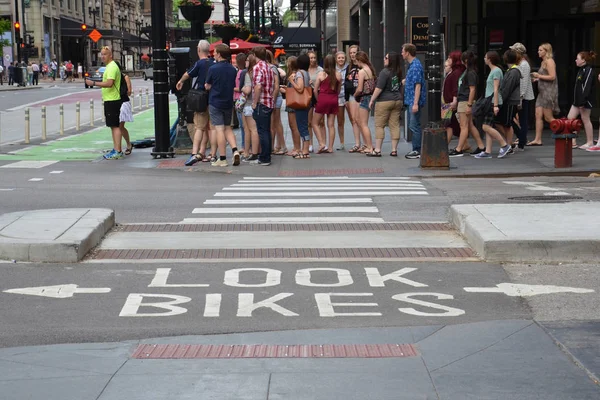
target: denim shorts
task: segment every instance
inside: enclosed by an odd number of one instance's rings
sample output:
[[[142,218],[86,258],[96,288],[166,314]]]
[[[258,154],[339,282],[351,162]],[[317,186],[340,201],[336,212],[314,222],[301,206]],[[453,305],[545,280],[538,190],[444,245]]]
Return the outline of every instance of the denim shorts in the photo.
[[[253,115],[253,110],[251,105],[245,105],[243,109],[243,116],[246,117],[252,117]]]
[[[280,96],[275,99],[275,107],[276,109],[280,109],[281,108],[283,103],[283,99],[282,96]]]
[[[373,95],[366,95],[362,96],[359,107],[364,109],[369,110],[369,106],[372,96]]]
[[[210,120],[213,126],[230,126],[232,122],[233,112],[233,108],[227,109],[220,109],[213,106],[209,104],[209,110]]]

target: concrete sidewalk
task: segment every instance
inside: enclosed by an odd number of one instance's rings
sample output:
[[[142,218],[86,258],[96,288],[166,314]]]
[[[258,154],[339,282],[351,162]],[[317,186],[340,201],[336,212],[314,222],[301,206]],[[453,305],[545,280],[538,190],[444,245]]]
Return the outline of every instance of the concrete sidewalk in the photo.
[[[314,330],[161,338],[115,343],[70,344],[34,347],[0,349],[0,392],[3,400],[42,399],[81,400],[213,399],[226,400],[356,400],[475,399],[504,400],[508,399],[531,400],[599,399],[600,389],[594,382],[594,370],[581,365],[568,346],[549,335],[544,327],[533,321],[508,320],[445,326],[438,325],[417,327]],[[298,350],[300,345],[315,345],[316,352],[288,354],[282,349]],[[385,345],[402,345],[403,352],[388,352]],[[258,350],[241,358],[235,356],[237,351]],[[571,336],[569,346],[583,342]]]

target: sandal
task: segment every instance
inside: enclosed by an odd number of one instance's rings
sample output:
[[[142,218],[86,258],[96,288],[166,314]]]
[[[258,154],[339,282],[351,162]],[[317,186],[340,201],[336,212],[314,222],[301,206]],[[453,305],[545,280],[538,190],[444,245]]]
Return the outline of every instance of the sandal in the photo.
[[[208,157],[204,157],[202,160],[202,162],[210,162],[212,163],[217,161],[217,160],[216,156],[212,156],[211,154],[210,158]]]
[[[362,145],[359,150],[359,152],[365,154],[365,149],[366,151],[367,147],[366,145]]]
[[[399,156],[398,155],[397,151],[392,151],[390,154],[390,156],[395,157]]]
[[[360,151],[360,147],[357,145],[354,146],[347,152],[352,153],[356,153]]]
[[[131,154],[133,149],[133,145],[129,144],[131,145],[127,147],[124,153],[125,155],[129,155]]]
[[[366,156],[369,157],[381,157],[381,151],[377,151],[373,150],[370,152],[366,153]]]
[[[328,152],[328,150],[327,146],[323,146],[322,148],[321,146],[317,152],[317,154],[322,154]]]
[[[374,150],[373,148],[367,149],[369,148],[366,148],[360,152],[363,154],[368,154],[373,152]]]
[[[272,151],[272,155],[286,155],[288,151],[287,148],[283,148],[285,149],[280,149],[273,152]]]
[[[292,158],[297,159],[308,159],[310,158],[310,154],[306,154],[300,153],[296,155]]]

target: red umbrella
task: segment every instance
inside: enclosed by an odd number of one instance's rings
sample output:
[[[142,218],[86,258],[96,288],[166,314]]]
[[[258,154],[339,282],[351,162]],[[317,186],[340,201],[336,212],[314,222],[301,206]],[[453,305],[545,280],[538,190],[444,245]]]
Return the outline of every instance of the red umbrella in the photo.
[[[237,38],[235,38],[230,41],[230,48],[233,54],[235,54],[248,51],[255,47],[260,46],[270,48],[272,46],[265,44],[248,42]],[[210,45],[210,53],[214,52],[215,45],[222,44],[221,40],[214,43]]]

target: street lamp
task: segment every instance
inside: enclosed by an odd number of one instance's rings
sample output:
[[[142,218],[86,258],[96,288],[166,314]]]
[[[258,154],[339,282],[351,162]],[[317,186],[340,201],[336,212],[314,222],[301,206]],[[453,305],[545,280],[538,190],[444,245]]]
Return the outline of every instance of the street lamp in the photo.
[[[117,17],[121,31],[121,64],[124,69],[124,47],[125,49],[124,42],[124,33],[126,25],[127,19],[127,13],[124,11],[119,10],[117,14]]]
[[[138,38],[138,50],[139,64],[141,69],[142,60],[141,57],[142,57],[141,48],[141,37],[142,29],[144,22],[143,18],[142,16],[138,14],[135,20],[136,31]]]
[[[96,27],[96,15],[100,15],[100,9],[101,5],[99,0],[98,0],[94,3],[92,0],[88,0],[88,9],[89,13],[93,16],[93,24],[94,30]],[[97,65],[97,43],[93,42],[92,43],[92,52],[94,55],[93,59],[94,57],[93,65]]]

